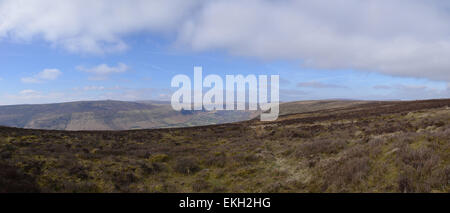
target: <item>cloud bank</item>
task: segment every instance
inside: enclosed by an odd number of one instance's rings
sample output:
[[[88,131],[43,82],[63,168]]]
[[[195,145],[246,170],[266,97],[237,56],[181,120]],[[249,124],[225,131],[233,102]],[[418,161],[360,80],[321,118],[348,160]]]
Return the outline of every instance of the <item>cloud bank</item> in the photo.
[[[306,87],[319,89],[328,88],[335,88],[333,89],[340,88],[348,88],[345,86],[333,84],[329,84],[321,82],[315,81],[310,81],[308,82],[301,82],[297,84],[297,87]]]
[[[31,77],[25,77],[20,80],[24,83],[42,83],[46,81],[55,80],[63,73],[58,69],[44,69],[44,70],[35,75]]]
[[[128,46],[121,37],[138,32],[172,32],[185,17],[187,11],[197,4],[197,1],[173,0],[111,0],[57,0],[1,0],[0,5],[0,36],[21,40],[28,40],[38,38],[49,42],[53,45],[62,47],[72,52],[95,53],[105,53],[125,50]]]
[[[110,66],[106,64],[101,64],[97,66],[89,68],[86,68],[82,66],[78,66],[77,69],[84,72],[89,73],[94,75],[89,78],[91,80],[106,80],[109,76],[109,75],[117,73],[123,73],[130,69],[129,68],[126,64],[122,63],[120,63],[116,66]]]
[[[0,38],[26,40],[40,38],[55,46],[59,46],[73,52],[92,53],[105,53],[126,50],[128,46],[124,40],[125,36],[141,32],[157,33],[174,37],[176,46],[194,51],[222,50],[236,56],[243,56],[268,60],[294,60],[309,68],[320,69],[352,69],[364,71],[372,71],[395,76],[405,76],[450,81],[450,2],[442,0],[423,1],[419,0],[340,0],[330,1],[284,0],[280,1],[260,0],[239,1],[235,0],[199,1],[169,0],[118,0],[114,1],[102,0],[91,1],[83,0],[38,0],[2,0],[0,4]]]

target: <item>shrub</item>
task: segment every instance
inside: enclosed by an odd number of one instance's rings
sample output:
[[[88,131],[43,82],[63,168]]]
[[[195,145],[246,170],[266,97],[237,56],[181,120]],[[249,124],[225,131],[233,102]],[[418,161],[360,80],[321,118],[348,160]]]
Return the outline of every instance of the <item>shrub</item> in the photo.
[[[166,154],[156,154],[150,157],[150,161],[155,162],[167,162],[169,158],[170,157]]]
[[[414,184],[415,180],[415,173],[414,168],[413,168],[410,166],[404,166],[397,180],[398,184],[398,190],[403,193],[409,193],[417,191],[414,189],[416,188]]]
[[[311,157],[318,154],[336,154],[346,146],[346,142],[344,140],[336,139],[337,140],[317,139],[319,140],[315,140],[301,144],[297,147],[296,152],[296,156],[299,157]]]
[[[223,152],[218,152],[220,153],[215,153],[211,155],[208,156],[205,163],[209,166],[216,166],[222,168],[225,166],[227,160],[226,158],[226,154]]]
[[[250,165],[250,164],[258,162],[260,159],[261,158],[256,155],[251,153],[239,153],[232,157],[232,158],[234,162],[238,165],[244,166],[246,165]]]
[[[116,188],[121,189],[123,189],[123,187],[126,187],[132,183],[134,183],[138,181],[138,177],[136,176],[134,172],[130,171],[117,171],[113,173],[112,181],[116,184]]]
[[[201,179],[198,179],[192,183],[192,188],[194,192],[199,192],[204,191],[210,188],[210,184],[205,180]]]
[[[40,191],[36,183],[34,178],[24,173],[17,168],[6,164],[0,163],[0,193],[36,193]]]
[[[145,163],[141,164],[141,167],[145,174],[155,174],[163,170],[164,168],[164,164],[155,162],[150,162],[152,163]]]
[[[405,193],[411,192],[414,190],[412,190],[410,177],[409,177],[403,173],[399,175],[398,182],[398,187],[400,192]]]
[[[200,167],[199,168],[197,159],[191,157],[183,157],[185,158],[181,158],[177,159],[175,166],[175,170],[180,173],[187,174],[187,175],[192,174],[198,171],[199,171]]]
[[[430,149],[426,148],[412,149],[408,147],[404,147],[403,149],[400,149],[399,156],[401,160],[404,164],[409,165],[416,169],[417,170],[422,170],[427,173],[431,172],[432,168],[438,164],[440,160],[439,156]]]

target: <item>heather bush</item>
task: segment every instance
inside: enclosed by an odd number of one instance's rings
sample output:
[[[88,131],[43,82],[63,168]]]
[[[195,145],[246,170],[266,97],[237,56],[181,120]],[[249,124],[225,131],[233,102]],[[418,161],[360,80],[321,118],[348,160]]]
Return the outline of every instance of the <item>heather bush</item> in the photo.
[[[199,179],[195,180],[192,184],[192,190],[195,192],[200,192],[205,191],[210,188],[210,184],[205,180],[203,179]]]
[[[176,163],[174,168],[177,172],[189,175],[189,174],[193,174],[200,170],[200,168],[197,159],[193,157],[184,157],[176,160]]]
[[[303,143],[296,147],[296,156],[299,157],[311,157],[315,155],[322,154],[336,154],[346,146],[346,142],[344,140],[338,139],[318,139],[312,141]]]
[[[16,192],[27,193],[34,193],[39,192],[39,188],[34,178],[26,174],[19,169],[13,166],[2,163],[0,163],[0,193],[9,193],[13,192],[18,193]]]

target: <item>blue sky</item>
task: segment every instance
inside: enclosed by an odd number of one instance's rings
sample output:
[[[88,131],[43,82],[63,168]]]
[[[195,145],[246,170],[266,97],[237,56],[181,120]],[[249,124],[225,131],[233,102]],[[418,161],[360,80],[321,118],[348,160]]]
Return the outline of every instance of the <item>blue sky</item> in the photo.
[[[179,17],[169,17],[165,14],[153,17],[130,13],[130,19],[121,24],[134,27],[117,26],[108,20],[115,14],[103,15],[95,11],[103,11],[102,2],[82,13],[97,16],[98,23],[81,20],[64,14],[82,14],[76,10],[79,1],[65,1],[69,12],[63,12],[50,1],[43,0],[41,4],[50,3],[45,7],[39,7],[31,3],[29,12],[9,10],[17,1],[0,1],[0,10],[6,17],[0,21],[0,105],[46,103],[86,100],[168,100],[173,90],[170,86],[171,78],[178,74],[193,75],[193,66],[203,66],[204,75],[217,74],[223,76],[230,74],[279,74],[281,79],[280,97],[282,101],[341,98],[346,99],[368,99],[372,100],[450,98],[449,77],[450,64],[441,59],[450,56],[449,30],[441,29],[441,20],[434,19],[436,14],[449,15],[436,8],[427,8],[418,1],[416,7],[400,7],[401,5],[382,2],[380,7],[398,7],[399,11],[385,15],[385,10],[375,11],[376,21],[370,20],[371,29],[366,29],[367,23],[354,23],[349,21],[364,14],[348,14],[346,10],[324,13],[326,3],[319,4],[317,13],[306,19],[292,12],[290,21],[285,23],[284,15],[291,13],[291,8],[304,1],[288,1],[292,6],[274,3],[270,1],[250,1],[243,5],[233,1],[216,1],[209,3],[202,1],[176,9],[182,3],[175,1],[153,5],[140,1],[131,1],[128,10],[139,10],[133,4],[152,9],[182,10]],[[421,18],[422,29],[409,25],[395,32],[386,31],[397,26],[385,26],[387,22],[402,25],[405,20],[397,20],[393,14],[414,12],[418,7],[422,9]],[[272,18],[277,21],[261,28],[260,13],[270,13],[273,7],[284,14],[274,13]],[[344,14],[350,16],[348,20],[334,20],[333,14],[345,19]],[[241,14],[239,9],[246,6],[254,9]],[[311,19],[322,20],[314,25],[304,22]],[[233,19],[241,16],[244,23],[236,23]],[[235,11],[232,17],[227,11]],[[363,3],[359,9],[367,8]],[[393,20],[386,19],[390,14]],[[112,2],[109,8],[115,8]]]
[[[18,104],[59,102],[83,100],[102,100],[106,99],[123,100],[168,100],[173,90],[170,86],[170,82],[173,76],[180,74],[193,75],[193,66],[202,66],[205,74],[217,74],[224,77],[228,74],[243,74],[268,75],[279,74],[281,79],[280,96],[283,101],[342,98],[347,99],[420,99],[448,97],[446,91],[447,87],[446,81],[434,81],[423,78],[395,77],[372,72],[353,70],[309,69],[302,67],[301,62],[289,60],[264,60],[247,57],[232,56],[222,52],[207,51],[203,52],[189,52],[174,48],[169,41],[158,38],[153,39],[151,35],[143,34],[129,39],[130,48],[124,52],[100,55],[80,54],[69,53],[61,49],[52,47],[47,43],[42,41],[24,42],[2,41],[0,45],[1,81],[1,104]],[[128,67],[126,71],[119,73],[111,73],[100,79],[96,78],[94,74],[80,70],[79,67],[92,68],[102,64],[112,67],[117,67],[120,62]],[[58,69],[61,73],[56,79],[37,82],[24,82],[22,79],[35,76],[46,69]]]

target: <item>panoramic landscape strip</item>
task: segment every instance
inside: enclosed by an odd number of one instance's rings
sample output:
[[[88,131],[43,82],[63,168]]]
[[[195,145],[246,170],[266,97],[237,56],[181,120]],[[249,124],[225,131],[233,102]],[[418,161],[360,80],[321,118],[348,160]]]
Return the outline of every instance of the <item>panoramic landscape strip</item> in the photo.
[[[284,208],[300,211],[364,210],[359,204],[376,211],[394,210],[393,205],[401,211],[438,208],[448,209],[450,186],[450,2],[442,0],[165,0],[0,0],[0,203],[17,211],[24,207],[46,211],[50,209],[80,211],[104,211],[108,208],[118,211],[172,211],[177,212],[280,211]]]

